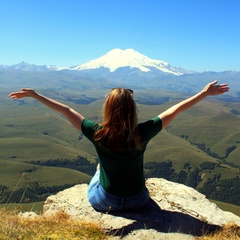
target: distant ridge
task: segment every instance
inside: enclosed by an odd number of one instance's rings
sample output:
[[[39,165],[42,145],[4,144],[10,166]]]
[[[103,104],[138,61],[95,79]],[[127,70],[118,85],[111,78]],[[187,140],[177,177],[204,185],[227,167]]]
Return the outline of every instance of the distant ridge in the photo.
[[[85,63],[73,66],[62,66],[62,67],[54,65],[39,65],[33,64],[23,61],[19,63],[12,65],[0,64],[0,70],[19,70],[24,71],[39,72],[58,71],[67,70],[81,72],[85,72],[87,69],[88,73],[96,73],[102,75],[108,73],[115,73],[132,74],[136,69],[138,73],[146,74],[154,74],[154,77],[159,75],[164,76],[179,76],[191,74],[212,74],[221,73],[230,76],[235,75],[240,73],[238,71],[234,71],[228,70],[221,72],[215,72],[211,71],[203,72],[198,72],[191,70],[187,70],[183,68],[170,65],[167,61],[152,59],[131,48],[123,50],[119,48],[115,48],[108,52],[104,55]]]
[[[9,66],[5,65],[0,65],[0,69],[5,69],[28,71],[34,71],[38,72],[45,71],[55,71],[66,70],[77,71],[106,69],[111,73],[117,70],[122,68],[137,69],[141,72],[146,73],[154,71],[163,72],[161,73],[168,74],[178,76],[185,74],[193,73],[193,71],[171,66],[170,64],[162,60],[158,60],[152,59],[140,53],[133,49],[122,50],[118,48],[115,48],[104,55],[98,58],[83,64],[78,65],[70,67],[58,67],[54,65],[42,65],[40,66],[33,64],[28,63],[24,61],[20,62],[20,63]]]
[[[232,70],[220,72],[209,71],[203,72],[195,72],[190,70],[186,70],[180,67],[175,67],[162,60],[154,60],[140,53],[133,49],[122,50],[117,47],[104,55],[96,59],[83,64],[69,67],[60,67],[53,65],[40,65],[30,64],[24,61],[11,66],[0,64],[0,86],[5,88],[12,86],[23,86],[55,88],[57,86],[68,88],[90,89],[95,88],[110,88],[120,86],[131,88],[144,88],[161,89],[169,91],[185,92],[186,93],[200,91],[204,85],[216,79],[221,83],[226,82],[231,86],[231,90],[227,95],[220,97],[226,99],[230,96],[236,98],[235,100],[240,98],[240,71],[230,71]],[[230,98],[231,102],[234,99]]]
[[[65,68],[61,68],[54,65],[37,65],[28,63],[24,61],[21,62],[10,66],[4,65],[0,65],[0,71],[1,69],[6,70],[15,70],[30,71],[39,72],[50,71],[54,70],[52,71],[67,69]]]

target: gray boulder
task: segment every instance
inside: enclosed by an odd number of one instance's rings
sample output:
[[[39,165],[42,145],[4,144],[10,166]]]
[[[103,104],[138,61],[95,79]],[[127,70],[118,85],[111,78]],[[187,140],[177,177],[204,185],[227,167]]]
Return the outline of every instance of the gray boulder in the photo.
[[[50,215],[59,211],[63,211],[76,218],[86,221],[94,222],[100,225],[108,233],[113,236],[112,238],[117,239],[121,238],[128,239],[179,239],[183,240],[188,239],[194,239],[194,236],[198,236],[207,231],[213,231],[228,223],[233,223],[240,227],[240,218],[232,213],[221,210],[213,203],[208,200],[204,195],[193,189],[184,185],[157,178],[152,178],[147,180],[146,184],[149,190],[151,197],[150,201],[146,208],[141,211],[133,212],[109,213],[101,213],[94,210],[89,203],[87,199],[87,184],[80,184],[60,192],[55,195],[48,197],[44,205],[44,215]]]

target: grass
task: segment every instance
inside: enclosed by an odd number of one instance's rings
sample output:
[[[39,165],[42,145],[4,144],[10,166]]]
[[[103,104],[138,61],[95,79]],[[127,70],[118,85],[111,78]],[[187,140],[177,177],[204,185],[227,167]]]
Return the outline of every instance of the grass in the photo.
[[[96,240],[109,239],[109,237],[102,228],[94,223],[81,221],[70,217],[69,215],[63,212],[59,212],[51,216],[38,215],[34,217],[23,217],[19,215],[17,211],[10,211],[0,207],[0,239],[5,240],[10,240],[14,239],[19,240],[76,240],[80,239],[83,240]],[[227,224],[216,232],[212,233],[204,234],[195,238],[195,240],[236,240],[240,238],[240,227],[233,224]]]
[[[196,237],[195,240],[239,240],[240,238],[240,227],[229,223],[224,226],[218,231],[214,233],[203,235],[205,236]]]
[[[87,152],[82,150],[79,146],[78,138],[79,134],[69,123],[69,122],[60,115],[50,110],[43,106],[36,107],[37,103],[32,102],[23,106],[18,106],[12,103],[12,109],[1,107],[6,110],[3,118],[0,119],[0,125],[1,129],[0,136],[0,145],[1,149],[0,156],[0,185],[6,186],[10,192],[15,186],[18,180],[24,173],[24,176],[17,187],[26,187],[29,182],[37,182],[43,186],[56,186],[68,184],[76,184],[82,182],[89,182],[90,176],[71,169],[48,167],[42,167],[30,164],[29,161],[46,161],[52,159],[65,159],[74,160],[78,156],[82,156],[86,158],[91,162],[95,162],[95,157]],[[33,172],[27,172],[33,168],[37,170]]]
[[[206,103],[204,107],[206,107],[211,114],[210,116],[202,111],[203,106],[196,107],[199,111],[199,115],[193,115],[195,114],[193,110],[189,110],[189,111],[181,115],[171,126],[168,131],[173,134],[179,136],[183,135],[188,136],[188,140],[194,143],[199,144],[205,143],[206,148],[210,149],[212,152],[216,153],[221,157],[225,157],[227,161],[239,165],[238,156],[240,149],[239,138],[240,134],[239,125],[239,115],[234,115],[230,113],[230,109],[222,106],[215,106],[216,110],[212,104]],[[226,152],[228,148],[233,146],[237,148],[226,157]]]
[[[17,184],[17,187],[26,187],[29,183],[38,182],[42,186],[56,186],[68,184],[77,184],[83,182],[90,182],[90,176],[75,170],[64,168],[46,167],[48,166],[39,166],[13,161],[0,161],[0,184],[5,185],[8,189],[10,191],[14,189]],[[28,172],[26,171],[33,169],[34,166],[34,171]],[[68,176],[67,178],[64,176]]]
[[[10,240],[14,239],[21,240],[37,240],[35,239],[44,240],[75,240],[79,239],[86,240],[100,240],[108,238],[104,231],[100,227],[93,223],[85,222],[70,218],[68,214],[61,212],[58,213],[49,217],[46,217],[42,215],[32,218],[20,217],[16,212],[8,213],[10,212],[3,209],[0,209],[0,239],[5,240]]]

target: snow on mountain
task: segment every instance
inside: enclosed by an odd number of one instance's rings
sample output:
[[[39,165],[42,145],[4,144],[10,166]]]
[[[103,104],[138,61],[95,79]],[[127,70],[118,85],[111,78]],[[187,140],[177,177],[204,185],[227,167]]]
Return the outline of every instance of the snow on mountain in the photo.
[[[107,68],[112,72],[121,67],[124,67],[137,68],[141,71],[146,72],[150,72],[152,68],[159,70],[163,72],[172,74],[177,75],[181,75],[185,73],[186,73],[186,71],[182,69],[174,67],[173,67],[166,62],[161,60],[155,60],[148,57],[132,49],[130,49],[122,50],[118,48],[110,51],[106,54],[96,59],[81,65],[70,68],[72,70],[86,70],[97,69],[101,67],[103,67]]]

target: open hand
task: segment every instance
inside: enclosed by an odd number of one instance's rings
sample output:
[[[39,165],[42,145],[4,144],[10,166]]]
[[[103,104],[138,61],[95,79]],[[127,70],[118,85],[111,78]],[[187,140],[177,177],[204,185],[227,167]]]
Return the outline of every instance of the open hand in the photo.
[[[213,82],[212,82],[205,86],[206,87],[202,90],[207,93],[207,95],[211,96],[212,95],[217,95],[222,94],[229,91],[229,87],[228,84],[224,84],[216,85],[218,81],[216,80]]]
[[[20,99],[26,97],[33,97],[36,93],[33,89],[27,88],[22,88],[21,91],[15,92],[10,93],[9,96],[12,99]]]

